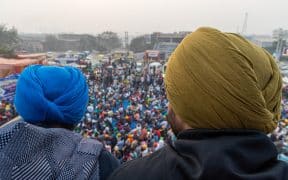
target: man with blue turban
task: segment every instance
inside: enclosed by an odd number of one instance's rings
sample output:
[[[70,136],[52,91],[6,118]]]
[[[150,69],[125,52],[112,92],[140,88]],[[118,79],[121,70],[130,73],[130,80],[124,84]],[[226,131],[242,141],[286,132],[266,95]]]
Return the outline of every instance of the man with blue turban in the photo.
[[[15,103],[16,109],[21,117],[7,124],[0,128],[0,179],[102,179],[106,179],[109,175],[118,165],[117,160],[109,153],[104,149],[102,144],[95,140],[84,138],[72,131],[75,126],[81,121],[86,109],[88,101],[88,89],[85,78],[79,69],[71,67],[43,66],[38,65],[33,65],[26,68],[21,74],[16,87]]]

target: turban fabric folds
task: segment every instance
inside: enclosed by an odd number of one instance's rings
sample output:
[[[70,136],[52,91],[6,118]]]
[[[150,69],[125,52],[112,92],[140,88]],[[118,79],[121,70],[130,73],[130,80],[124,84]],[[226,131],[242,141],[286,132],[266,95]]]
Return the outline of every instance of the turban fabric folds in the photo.
[[[168,62],[165,78],[165,85],[168,99],[176,114],[180,116],[185,122],[193,128],[224,129],[228,128],[249,129],[259,130],[266,133],[270,132],[275,128],[280,117],[281,93],[282,84],[281,75],[276,63],[272,56],[263,49],[251,43],[239,35],[231,33],[224,33],[212,28],[200,28],[186,37],[179,45],[171,56]]]
[[[72,67],[42,66],[40,65],[33,65],[24,69],[24,70],[21,74],[16,87],[16,93],[14,102],[18,113],[22,116],[24,120],[30,123],[49,123],[54,122],[74,125],[80,121],[85,112],[88,101],[88,88],[84,77],[80,70]]]

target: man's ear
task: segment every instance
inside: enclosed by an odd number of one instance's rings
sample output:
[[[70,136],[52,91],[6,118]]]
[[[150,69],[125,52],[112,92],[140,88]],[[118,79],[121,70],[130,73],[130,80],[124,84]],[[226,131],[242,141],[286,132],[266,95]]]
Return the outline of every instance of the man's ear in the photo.
[[[175,114],[173,109],[171,105],[169,103],[168,108],[167,116],[168,118],[168,122],[170,122],[174,117],[175,119]]]
[[[173,125],[174,131],[178,131],[178,132],[182,131],[186,129],[192,129],[192,127],[190,127],[185,121],[184,122],[182,118],[175,114],[175,113],[172,106],[169,103],[168,108],[168,113],[169,119],[168,117],[169,121],[168,121],[172,127]]]

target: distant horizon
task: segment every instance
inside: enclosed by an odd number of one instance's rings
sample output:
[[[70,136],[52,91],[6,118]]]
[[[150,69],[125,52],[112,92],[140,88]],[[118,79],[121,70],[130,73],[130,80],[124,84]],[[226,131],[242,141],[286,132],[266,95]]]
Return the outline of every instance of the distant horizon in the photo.
[[[263,1],[249,0],[219,0],[215,1],[211,0],[130,0],[33,0],[1,0],[0,5],[0,24],[7,24],[9,27],[14,26],[21,33],[34,33],[57,34],[61,33],[90,34],[98,34],[106,30],[115,32],[121,36],[124,36],[124,32],[128,31],[131,36],[135,36],[157,32],[162,32],[166,33],[184,31],[194,31],[199,27],[206,26],[213,27],[226,32],[242,32],[243,29],[246,35],[258,34],[265,35],[272,34],[272,31],[279,28],[288,29],[288,13],[286,13],[288,5],[288,0],[267,0]]]
[[[95,36],[104,32],[110,31],[111,32],[117,33],[118,35],[122,35],[123,33],[123,37],[125,32],[118,32],[113,31],[109,30],[103,30],[105,31],[94,33],[88,33],[82,32],[84,33],[70,32],[44,32],[46,33],[38,32],[22,32],[18,31],[18,34],[21,35],[52,35],[67,34],[84,35],[84,34],[93,35]],[[148,33],[131,32],[127,31],[126,32],[128,32],[129,36],[133,36],[134,37],[147,35],[155,33],[172,33],[189,32],[193,32],[198,29],[196,29],[192,31],[185,31],[187,30],[180,31],[182,30],[175,32],[166,32],[156,31]],[[266,33],[267,34],[259,34],[255,33],[251,34],[245,34],[245,36],[254,36],[252,35],[259,36],[272,36],[273,30],[270,34]],[[240,33],[238,32],[232,32],[230,31],[232,33]],[[273,29],[276,30],[276,29],[277,28]],[[230,32],[229,31],[225,31],[228,32]],[[17,29],[16,26],[15,28]],[[277,29],[279,29],[278,27]]]

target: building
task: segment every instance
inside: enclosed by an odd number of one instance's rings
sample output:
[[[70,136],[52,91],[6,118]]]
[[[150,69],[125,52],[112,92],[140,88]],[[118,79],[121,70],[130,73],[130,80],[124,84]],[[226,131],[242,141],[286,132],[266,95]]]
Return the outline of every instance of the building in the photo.
[[[257,45],[264,48],[271,47],[273,46],[273,42],[276,40],[271,36],[267,35],[254,35],[249,37],[248,38],[248,39]]]
[[[153,50],[159,51],[161,60],[167,60],[171,54],[182,40],[184,39],[186,35],[190,34],[192,32],[182,31],[184,32],[165,33],[156,32],[152,33],[150,37],[148,38],[146,37],[149,41],[150,42],[154,45]]]
[[[184,32],[165,33],[155,32],[152,34],[151,35],[151,39],[152,43],[166,42],[175,43],[180,43],[184,38],[184,37],[190,33],[192,32],[188,32],[184,31]]]
[[[153,49],[159,51],[160,53],[161,59],[165,60],[168,59],[172,52],[175,50],[179,43],[173,42],[160,42],[155,44]]]
[[[74,34],[60,34],[56,36],[57,40],[57,45],[58,43],[59,50],[64,51],[70,50],[77,51],[80,49],[80,42],[82,37],[86,35]]]

